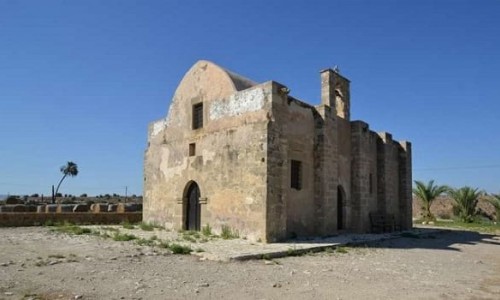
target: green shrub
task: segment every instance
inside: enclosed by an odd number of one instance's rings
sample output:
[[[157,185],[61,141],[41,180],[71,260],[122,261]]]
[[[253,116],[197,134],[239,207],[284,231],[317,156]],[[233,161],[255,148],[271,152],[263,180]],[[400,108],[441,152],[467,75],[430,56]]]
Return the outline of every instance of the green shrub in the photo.
[[[140,228],[145,231],[152,231],[154,230],[154,226],[150,224],[143,222],[142,221],[139,225]]]
[[[22,204],[22,200],[18,197],[20,196],[10,195],[10,197],[9,195],[5,201],[5,204]]]
[[[202,227],[202,234],[205,236],[211,236],[212,234],[212,229],[209,224],[206,224],[206,225]]]
[[[194,242],[192,243],[196,242],[196,240],[193,236],[187,235],[183,235],[183,239],[190,242]]]
[[[238,231],[233,231],[230,227],[226,225],[222,225],[221,230],[221,237],[224,239],[232,239],[239,238],[239,234]]]
[[[65,224],[66,225],[58,226],[52,229],[52,231],[63,233],[71,234],[76,235],[91,234],[93,233],[91,229],[87,228],[80,227],[75,225]]]
[[[158,247],[166,249],[168,249],[170,245],[169,244],[169,243],[165,241],[161,241],[158,245]]]
[[[477,213],[476,208],[478,201],[479,197],[483,193],[476,188],[475,189],[467,186],[457,189],[449,189],[448,193],[455,202],[454,211],[460,219],[464,222],[469,223],[473,222]]]
[[[334,248],[332,247],[328,247],[326,248],[325,249],[325,253],[331,254],[334,253]]]
[[[346,247],[340,246],[336,248],[336,252],[339,253],[343,254],[348,253],[348,251]]]
[[[127,222],[122,222],[122,224],[120,224],[124,227],[122,228],[129,229],[135,229],[135,226],[126,221]]]
[[[45,222],[43,225],[44,226],[54,226],[54,222],[50,219],[46,221]]]
[[[435,217],[431,212],[431,205],[434,200],[449,189],[449,187],[442,185],[435,185],[433,179],[427,183],[420,181],[415,181],[415,187],[412,191],[415,196],[420,199],[422,206],[422,216],[425,221],[435,221]]]
[[[291,248],[287,249],[287,256],[299,256],[303,255],[303,252],[297,250],[297,249],[296,249]]]
[[[155,244],[154,240],[147,239],[141,238],[135,241],[138,245],[145,246],[153,246]]]
[[[113,236],[113,240],[118,241],[129,241],[137,239],[138,238],[134,235],[128,234],[123,234],[117,233]]]
[[[185,246],[174,243],[170,245],[169,248],[174,254],[189,254],[193,251],[190,246]]]
[[[119,230],[119,229],[114,227],[104,226],[105,227],[101,227],[101,229],[107,231],[118,232]]]
[[[273,258],[268,254],[262,254],[260,257],[261,259],[266,260],[270,260]]]
[[[111,237],[108,233],[104,232],[105,233],[101,233],[99,236],[103,238],[110,238]]]

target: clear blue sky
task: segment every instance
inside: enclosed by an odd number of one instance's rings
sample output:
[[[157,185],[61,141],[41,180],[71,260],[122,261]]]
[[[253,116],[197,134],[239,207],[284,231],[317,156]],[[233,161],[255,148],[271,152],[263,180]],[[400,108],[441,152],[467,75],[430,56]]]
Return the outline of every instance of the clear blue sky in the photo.
[[[500,190],[500,1],[143,1],[0,1],[0,194],[50,193],[50,186],[60,179],[59,167],[69,160],[79,164],[80,174],[65,181],[60,189],[62,193],[80,194],[123,193],[126,185],[130,194],[142,194],[142,170],[148,123],[165,116],[174,91],[185,72],[199,59],[206,59],[259,82],[275,80],[288,86],[293,96],[313,104],[318,104],[320,92],[319,69],[338,65],[342,73],[351,79],[351,116],[368,122],[374,131],[390,131],[395,139],[410,140],[413,144],[413,179],[423,180],[434,179],[439,183],[456,186],[469,185],[497,194]]]

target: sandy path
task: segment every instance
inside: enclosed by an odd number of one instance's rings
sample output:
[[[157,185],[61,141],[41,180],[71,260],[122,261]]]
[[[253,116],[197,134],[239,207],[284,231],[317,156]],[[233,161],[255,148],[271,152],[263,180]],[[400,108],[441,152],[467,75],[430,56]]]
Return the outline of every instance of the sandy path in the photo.
[[[440,234],[427,239],[405,238],[382,242],[368,247],[346,248],[347,253],[324,253],[278,259],[271,261],[225,262],[199,261],[198,257],[155,253],[149,247],[140,247],[131,242],[117,242],[92,236],[70,236],[52,233],[45,228],[0,228],[0,299],[73,299],[77,298],[86,299],[184,299],[188,298],[211,299],[500,299],[500,237],[463,231]]]

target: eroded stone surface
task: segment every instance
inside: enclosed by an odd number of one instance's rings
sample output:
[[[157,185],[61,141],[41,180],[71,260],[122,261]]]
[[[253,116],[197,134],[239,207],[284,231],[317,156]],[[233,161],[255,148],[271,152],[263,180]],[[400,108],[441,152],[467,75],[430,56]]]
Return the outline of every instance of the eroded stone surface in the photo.
[[[321,72],[321,104],[315,107],[290,96],[288,87],[272,81],[259,84],[228,71],[208,61],[198,61],[186,74],[174,94],[167,117],[150,125],[144,170],[144,221],[154,223],[173,229],[197,229],[209,225],[217,234],[227,227],[252,241],[260,240],[267,242],[279,241],[291,237],[326,236],[343,232],[365,233],[371,229],[369,214],[376,213],[394,216],[395,223],[402,229],[411,228],[411,143],[394,141],[391,134],[372,132],[366,122],[350,120],[350,81],[335,71],[328,69]],[[292,187],[292,161],[298,161],[299,186]],[[196,107],[201,108],[201,116],[195,117]],[[195,124],[194,119],[203,119],[201,126]],[[196,199],[190,207],[190,195]]]

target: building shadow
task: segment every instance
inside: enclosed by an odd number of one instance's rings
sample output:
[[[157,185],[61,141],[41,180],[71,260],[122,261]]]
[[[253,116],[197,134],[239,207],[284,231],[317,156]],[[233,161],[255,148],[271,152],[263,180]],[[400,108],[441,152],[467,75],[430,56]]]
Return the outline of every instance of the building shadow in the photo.
[[[465,245],[488,244],[500,246],[500,236],[492,234],[461,230],[444,230],[444,231],[425,234],[421,234],[401,233],[399,238],[390,239],[388,240],[369,243],[365,246],[373,248],[385,248],[408,249],[426,249],[441,250],[460,251],[459,245]]]
[[[451,229],[425,228],[416,228],[411,231],[377,234],[348,234],[324,238],[306,239],[295,239],[285,242],[288,243],[306,246],[317,245],[319,251],[324,246],[325,248],[339,246],[374,248],[416,249],[428,249],[439,250],[460,251],[459,245],[465,245],[488,244],[500,246],[500,235],[471,231]]]

